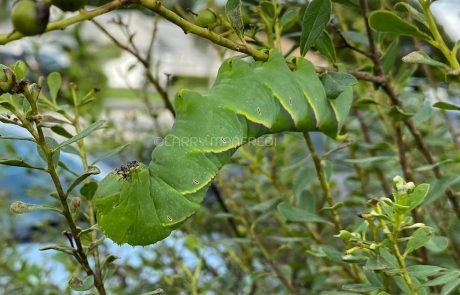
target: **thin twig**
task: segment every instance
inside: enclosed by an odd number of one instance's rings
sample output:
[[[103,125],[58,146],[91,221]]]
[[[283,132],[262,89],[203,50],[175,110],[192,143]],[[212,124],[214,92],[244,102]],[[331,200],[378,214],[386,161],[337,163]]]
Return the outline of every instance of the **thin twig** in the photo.
[[[364,140],[367,144],[373,144],[373,142],[370,136],[370,132],[368,127],[366,123],[359,110],[355,110],[355,114],[357,118],[360,125]],[[375,170],[378,177],[382,186],[382,188],[386,195],[388,195],[392,192],[389,186],[384,172],[377,166],[373,169]],[[377,155],[373,149],[369,150],[369,154],[373,157]]]
[[[132,48],[122,43],[114,36],[104,27],[98,22],[94,20],[91,21],[109,38],[110,38],[113,43],[121,49],[131,54],[142,64],[145,69],[145,73],[148,80],[155,88],[160,95],[164,103],[166,108],[175,116],[175,111],[173,106],[169,98],[167,91],[161,86],[159,81],[155,78],[151,72],[150,58],[145,58],[137,51],[136,47]]]
[[[311,139],[308,133],[304,133],[304,138],[311,155],[312,159],[314,163],[318,178],[324,194],[324,198],[330,207],[332,207],[331,211],[332,217],[333,222],[337,232],[339,232],[342,228],[340,223],[340,219],[339,215],[334,207],[334,202],[332,197],[330,188],[329,183],[326,177],[325,172],[322,166],[320,157],[317,154]]]
[[[138,0],[115,0],[110,2],[92,10],[88,11],[84,11],[79,14],[69,18],[49,23],[47,27],[45,32],[48,32],[58,30],[62,30],[69,26],[79,23],[86,20],[90,20],[96,17],[104,14],[108,12],[128,6],[134,3],[138,2]],[[26,37],[18,32],[13,32],[6,34],[0,34],[0,45],[4,45],[12,41],[20,39]]]
[[[140,4],[147,8],[152,10],[171,22],[177,25],[183,29],[184,33],[191,33],[200,36],[213,42],[214,43],[235,51],[245,53],[253,57],[257,60],[268,60],[268,55],[246,44],[242,44],[236,43],[213,32],[206,28],[200,27],[188,21],[172,11],[163,6],[162,2],[157,0],[140,0]]]

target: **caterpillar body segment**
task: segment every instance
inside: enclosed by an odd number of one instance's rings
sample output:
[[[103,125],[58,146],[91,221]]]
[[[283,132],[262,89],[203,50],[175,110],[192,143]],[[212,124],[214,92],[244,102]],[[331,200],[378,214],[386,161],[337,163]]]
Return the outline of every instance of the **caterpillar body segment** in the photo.
[[[131,169],[128,177],[121,177],[115,173],[107,176],[101,183],[95,196],[99,226],[109,238],[120,244],[143,245],[152,244],[165,238],[198,210],[212,180],[240,146],[262,135],[288,131],[306,132],[319,131],[331,137],[336,138],[345,120],[352,102],[352,90],[350,86],[335,99],[328,99],[324,88],[311,63],[301,58],[295,59],[296,70],[290,70],[281,54],[271,51],[268,62],[256,62],[250,63],[236,59],[227,59],[220,68],[215,83],[206,95],[190,91],[180,91],[176,97],[176,120],[172,129],[161,144],[152,153],[152,160],[148,166],[140,164]]]

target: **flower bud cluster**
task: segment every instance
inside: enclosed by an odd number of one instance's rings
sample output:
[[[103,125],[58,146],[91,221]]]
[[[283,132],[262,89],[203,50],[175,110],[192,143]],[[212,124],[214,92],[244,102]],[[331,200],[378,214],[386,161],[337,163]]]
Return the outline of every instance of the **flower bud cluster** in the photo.
[[[404,196],[410,193],[414,190],[415,186],[416,185],[412,182],[406,182],[403,178],[399,176],[395,176],[393,179],[393,187],[392,185],[393,191],[393,195],[396,197]]]

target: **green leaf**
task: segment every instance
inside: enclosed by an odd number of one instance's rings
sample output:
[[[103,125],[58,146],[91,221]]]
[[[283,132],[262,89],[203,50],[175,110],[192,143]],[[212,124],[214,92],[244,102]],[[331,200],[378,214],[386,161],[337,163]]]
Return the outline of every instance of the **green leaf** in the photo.
[[[72,290],[77,291],[86,291],[90,289],[94,286],[94,283],[93,276],[88,276],[83,280],[81,280],[81,279],[77,277],[73,277],[69,280],[68,285]]]
[[[342,286],[343,290],[361,293],[367,293],[379,290],[380,289],[378,286],[374,286],[369,284],[347,284],[349,285],[344,285]]]
[[[415,115],[413,114],[415,113],[408,113],[404,111],[399,107],[397,106],[393,106],[388,113],[389,116],[397,121],[403,121],[408,119]]]
[[[435,102],[437,103],[433,104],[433,107],[445,110],[449,110],[460,111],[460,106],[458,105],[453,104],[449,102]]]
[[[407,284],[404,279],[400,276],[396,276],[392,278],[396,284],[397,286],[401,291],[400,293],[406,295],[413,294],[409,288]]]
[[[399,40],[399,38],[395,38],[388,47],[385,52],[382,56],[380,60],[383,67],[385,73],[390,73],[394,68],[395,70],[395,65],[396,59],[400,51]]]
[[[11,136],[4,136],[0,134],[0,140],[11,140],[26,141],[35,142],[34,138],[30,137]]]
[[[93,88],[85,94],[85,96],[81,98],[79,102],[77,104],[78,107],[81,107],[94,101],[95,99],[96,94],[100,91],[98,88]]]
[[[87,200],[92,200],[96,191],[98,187],[98,183],[94,181],[91,181],[86,183],[81,187],[80,192],[80,194]]]
[[[14,64],[13,69],[13,70],[18,80],[22,80],[26,78],[27,70],[27,65],[22,61],[18,61]]]
[[[61,76],[59,72],[53,72],[48,76],[47,81],[49,91],[51,98],[55,103],[57,96],[57,95],[61,87],[62,80]]]
[[[268,239],[278,242],[283,243],[297,243],[301,242],[303,243],[307,241],[308,241],[309,238],[307,237],[295,237],[287,236],[289,237],[277,236],[269,236]]]
[[[389,11],[383,10],[379,10],[372,12],[369,16],[369,24],[374,31],[386,33],[391,33],[416,37],[426,40],[431,40],[432,38],[428,35],[421,31],[415,26],[404,20],[397,15]]]
[[[318,38],[315,43],[315,48],[322,54],[335,64],[337,61],[335,47],[333,43],[332,39],[328,32],[325,29]]]
[[[396,257],[392,254],[386,249],[382,247],[379,251],[381,256],[385,261],[387,263],[393,268],[399,270],[399,265]]]
[[[280,22],[280,28],[281,32],[287,31],[288,30],[294,26],[299,20],[299,11],[300,9],[296,7],[289,7],[282,15],[279,22]]]
[[[225,7],[225,13],[232,26],[235,30],[236,33],[241,37],[243,33],[244,25],[242,17],[242,5],[241,0],[228,0]]]
[[[297,207],[310,212],[316,212],[317,204],[317,199],[313,196],[309,190],[303,189],[303,190],[296,192],[295,191],[296,201],[296,207]]]
[[[80,157],[81,155],[80,150],[75,147],[71,145],[67,145],[60,149],[61,153],[62,152],[73,154],[76,155]]]
[[[377,271],[389,269],[390,267],[383,259],[381,256],[376,256],[368,259],[368,260],[366,263],[365,268],[366,270]]]
[[[92,124],[80,133],[65,141],[60,144],[56,147],[55,146],[54,150],[58,150],[67,145],[69,145],[82,139],[101,128],[104,124],[105,122],[103,119]]]
[[[395,4],[394,8],[395,10],[408,13],[412,18],[416,20],[421,24],[422,24],[427,28],[428,28],[428,24],[425,15],[412,6],[408,3],[403,2],[399,2]]]
[[[425,201],[425,205],[426,205],[433,202],[437,200],[445,194],[445,190],[452,185],[460,181],[460,176],[456,175],[446,175],[442,177],[434,180],[431,184],[430,189]]]
[[[45,141],[48,147],[51,149],[52,153],[52,158],[54,167],[57,167],[60,159],[60,151],[58,150],[54,150],[58,145],[58,143],[54,138],[50,137],[45,137]],[[45,154],[40,146],[37,146],[37,151],[41,159],[46,163],[47,163],[47,159]]]
[[[74,136],[70,133],[63,127],[59,125],[55,125],[50,128],[50,129],[55,133],[64,137],[69,138],[73,137]]]
[[[147,292],[140,295],[153,295],[164,294],[164,290],[160,288],[158,288],[152,291]]]
[[[397,161],[397,158],[394,156],[376,156],[372,157],[363,158],[351,159],[344,159],[344,163],[345,162],[353,164],[366,164],[383,161]]]
[[[378,289],[382,289],[384,284],[383,285],[383,281],[381,277],[377,272],[364,270],[364,274],[367,281],[365,284],[369,284],[375,286],[380,288]]]
[[[61,161],[59,163],[59,167],[60,167],[74,176],[78,177],[79,175],[78,173],[69,168],[66,164]]]
[[[322,256],[320,257],[325,257],[330,260],[336,263],[343,263],[342,256],[342,252],[339,251],[335,248],[332,246],[324,245],[319,247],[320,252],[322,252]]]
[[[364,46],[369,46],[369,41],[367,37],[364,33],[356,31],[350,31],[352,30],[348,31],[342,32],[342,34],[347,40],[352,42],[355,43],[360,44]]]
[[[422,51],[415,51],[410,53],[402,58],[402,61],[406,63],[419,64],[423,64],[436,67],[441,67],[449,70],[449,66],[441,62],[437,61],[433,59],[426,53]]]
[[[457,290],[457,289],[460,285],[460,278],[455,279],[457,280],[453,280],[448,283],[442,287],[440,295],[447,295],[452,293],[450,292]]]
[[[13,113],[17,112],[17,110],[16,106],[11,103],[12,102],[4,101],[0,101],[0,106],[12,112]]]
[[[446,270],[446,268],[438,267],[440,266],[428,265],[413,265],[406,268],[410,276],[421,277],[433,276],[438,274]]]
[[[46,169],[39,167],[34,166],[22,160],[6,159],[0,159],[0,165],[13,166],[27,168],[33,169],[46,171]]]
[[[308,50],[312,47],[316,40],[327,26],[329,22],[331,15],[331,0],[313,0],[308,6],[305,12],[303,19],[303,26],[301,36],[300,44],[301,54],[305,55]]]
[[[447,237],[441,236],[434,236],[425,246],[428,250],[435,253],[439,253],[445,251],[447,248],[449,243],[449,239]]]
[[[435,286],[444,285],[460,277],[460,271],[458,270],[451,270],[440,276],[424,284],[425,287]]]
[[[299,208],[293,207],[289,204],[290,203],[286,201],[281,203],[276,207],[278,208],[278,212],[288,221],[295,222],[310,222],[323,223],[327,223],[328,221],[321,217],[315,214],[309,212],[305,210]]]
[[[275,8],[272,2],[264,1],[260,3],[261,13],[262,11],[263,16],[271,21],[275,18],[276,14]]]
[[[423,227],[418,229],[411,235],[411,239],[408,241],[404,255],[406,255],[405,256],[418,249],[426,245],[427,242],[431,239],[433,235],[433,230],[429,227]]]
[[[66,193],[68,194],[77,186],[85,180],[92,175],[96,175],[101,173],[99,172],[101,172],[99,168],[95,166],[90,166],[86,172],[81,175],[76,179],[72,182],[68,189]]]
[[[440,161],[436,163],[430,165],[426,165],[419,167],[415,169],[414,170],[419,172],[432,170],[433,168],[447,164],[453,163],[460,162],[460,159],[445,159],[447,160]]]
[[[265,212],[275,207],[275,205],[279,203],[279,199],[277,198],[272,198],[274,199],[270,199],[261,203],[259,203],[249,208],[249,210],[253,211],[264,212]]]
[[[412,210],[422,204],[428,194],[430,186],[429,184],[421,184],[416,186],[414,190],[408,195],[407,201],[405,205],[409,207],[409,210]]]
[[[341,4],[347,6],[354,8],[359,8],[359,5],[353,2],[353,0],[332,0],[332,2]]]
[[[125,144],[121,146],[108,151],[96,159],[91,165],[95,165],[97,163],[112,157],[118,154],[124,150],[129,144]]]
[[[330,99],[335,99],[349,87],[358,83],[355,77],[349,74],[340,72],[330,72],[321,75],[321,80],[323,84],[326,91],[327,97]]]

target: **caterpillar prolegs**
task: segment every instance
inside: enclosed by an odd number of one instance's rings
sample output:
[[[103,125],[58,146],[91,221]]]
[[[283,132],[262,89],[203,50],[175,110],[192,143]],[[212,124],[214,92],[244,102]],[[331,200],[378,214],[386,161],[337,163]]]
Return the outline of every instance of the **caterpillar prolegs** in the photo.
[[[220,68],[214,84],[206,95],[188,91],[180,91],[175,99],[177,118],[170,133],[166,136],[162,144],[153,151],[152,160],[148,166],[137,163],[109,175],[101,182],[95,196],[97,211],[98,225],[107,236],[118,244],[145,245],[152,244],[167,237],[175,229],[198,210],[212,179],[229,160],[238,147],[261,135],[289,131],[319,131],[335,139],[342,126],[352,103],[352,90],[350,86],[343,87],[343,91],[333,99],[327,97],[325,89],[312,64],[302,58],[295,59],[295,71],[290,70],[281,54],[271,51],[268,61],[251,63],[231,58],[226,60]]]

